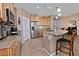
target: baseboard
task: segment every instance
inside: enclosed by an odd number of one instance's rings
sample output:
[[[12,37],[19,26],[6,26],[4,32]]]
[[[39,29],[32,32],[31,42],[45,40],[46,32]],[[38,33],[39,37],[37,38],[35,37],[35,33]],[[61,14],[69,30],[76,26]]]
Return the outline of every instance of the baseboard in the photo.
[[[50,56],[55,56],[56,54],[56,52],[55,52],[51,54],[44,48],[42,49]]]

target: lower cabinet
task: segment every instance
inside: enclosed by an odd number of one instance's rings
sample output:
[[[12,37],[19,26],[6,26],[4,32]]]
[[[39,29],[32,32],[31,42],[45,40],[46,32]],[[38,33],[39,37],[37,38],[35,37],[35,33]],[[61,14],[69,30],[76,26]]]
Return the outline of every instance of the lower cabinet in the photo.
[[[0,56],[9,56],[9,49],[5,48],[4,49],[0,49]]]
[[[44,48],[46,52],[48,52],[49,55],[51,55],[55,54],[56,50],[56,41],[63,36],[55,36],[52,34],[45,32],[43,34],[43,48]]]
[[[17,42],[14,42],[11,48],[11,52],[10,52],[12,56],[20,56],[21,54],[20,42],[19,41],[15,41]]]
[[[0,49],[0,56],[20,56],[21,54],[20,42],[19,41],[15,41],[15,43],[14,41],[10,48],[6,48]]]

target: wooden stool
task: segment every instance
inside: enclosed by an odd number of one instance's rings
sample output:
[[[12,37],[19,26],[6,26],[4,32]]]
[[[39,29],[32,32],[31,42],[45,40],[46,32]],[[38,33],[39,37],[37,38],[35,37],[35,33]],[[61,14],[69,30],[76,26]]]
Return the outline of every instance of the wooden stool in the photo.
[[[57,56],[57,51],[63,52],[70,55],[70,56],[73,55],[74,56],[73,48],[74,40],[76,36],[76,34],[73,30],[71,37],[71,40],[65,39],[66,38],[61,38],[56,41],[56,54]],[[68,52],[70,53],[64,52],[66,51],[61,50],[62,47],[70,51]],[[69,47],[67,47],[68,44]],[[60,45],[60,46],[59,47],[59,45]]]

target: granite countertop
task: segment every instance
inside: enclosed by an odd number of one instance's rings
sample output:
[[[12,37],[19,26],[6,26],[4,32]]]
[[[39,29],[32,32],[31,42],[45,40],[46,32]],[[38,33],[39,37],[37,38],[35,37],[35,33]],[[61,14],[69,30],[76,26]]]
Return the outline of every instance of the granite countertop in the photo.
[[[65,30],[55,30],[57,31],[51,30],[53,31],[44,31],[44,33],[47,33],[54,36],[59,36],[67,33],[69,31]]]
[[[20,38],[20,36],[18,35],[11,35],[13,36],[9,36],[1,40],[0,41],[0,49],[9,48],[10,48],[14,41],[21,39]]]

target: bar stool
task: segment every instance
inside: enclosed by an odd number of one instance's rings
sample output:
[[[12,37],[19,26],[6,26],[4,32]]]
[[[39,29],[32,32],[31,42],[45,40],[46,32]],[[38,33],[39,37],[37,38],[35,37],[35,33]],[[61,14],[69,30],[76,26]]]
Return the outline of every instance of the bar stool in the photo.
[[[56,41],[56,56],[58,51],[60,52],[63,52],[70,55],[70,56],[73,55],[74,56],[73,46],[75,37],[76,37],[76,33],[77,32],[73,31],[71,37],[71,39],[69,40],[65,38],[61,38]],[[65,49],[69,50],[69,53],[62,50],[61,49],[61,48],[65,48]],[[69,46],[69,47],[68,48],[68,46]]]

